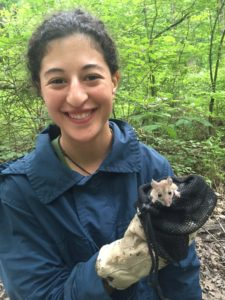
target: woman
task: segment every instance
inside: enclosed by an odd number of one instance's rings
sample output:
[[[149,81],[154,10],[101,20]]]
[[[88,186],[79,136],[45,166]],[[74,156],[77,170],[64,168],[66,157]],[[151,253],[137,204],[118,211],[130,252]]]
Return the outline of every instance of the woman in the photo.
[[[28,66],[33,83],[45,103],[50,117],[55,125],[51,125],[38,136],[35,150],[13,163],[2,167],[0,186],[0,263],[1,277],[11,300],[28,299],[55,299],[102,300],[113,299],[154,300],[159,299],[153,287],[149,286],[147,276],[152,265],[142,228],[136,215],[135,203],[138,196],[137,191],[139,185],[173,174],[170,165],[160,154],[138,141],[132,128],[125,122],[109,119],[112,109],[114,96],[120,79],[116,49],[114,43],[106,31],[103,23],[87,13],[78,9],[71,11],[58,13],[45,20],[33,34],[30,40],[28,50]],[[193,245],[191,243],[188,256],[178,264],[165,265],[160,259],[159,283],[165,296],[173,300],[201,300],[201,292],[199,281],[199,262]]]

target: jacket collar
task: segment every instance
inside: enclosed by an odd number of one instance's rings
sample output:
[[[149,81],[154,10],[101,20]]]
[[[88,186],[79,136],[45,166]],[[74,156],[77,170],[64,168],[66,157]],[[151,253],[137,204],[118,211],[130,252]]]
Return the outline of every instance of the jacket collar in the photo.
[[[113,141],[111,150],[106,158],[103,162],[99,169],[99,170],[104,171],[124,173],[136,172],[140,171],[140,154],[139,143],[137,139],[136,135],[132,127],[129,126],[126,122],[118,120],[111,120],[109,124],[113,131]]]
[[[51,145],[51,140],[57,137],[61,133],[58,127],[54,125],[51,125],[38,136],[36,144],[36,149],[25,157],[10,165],[7,169],[3,170],[3,174],[26,174],[33,189],[40,200],[44,203],[49,203],[61,195],[67,190],[76,185],[84,185],[95,174],[85,177],[71,170],[66,166],[60,162]],[[133,130],[126,122],[111,119],[110,124],[114,134],[112,148],[108,155],[96,173],[101,172],[111,172],[128,173],[140,171],[140,156],[139,143]]]

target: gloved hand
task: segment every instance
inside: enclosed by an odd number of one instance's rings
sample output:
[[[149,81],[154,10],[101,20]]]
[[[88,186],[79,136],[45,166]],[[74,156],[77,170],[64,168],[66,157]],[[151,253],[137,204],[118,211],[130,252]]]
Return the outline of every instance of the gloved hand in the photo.
[[[151,265],[151,260],[144,232],[141,224],[139,219],[137,215],[135,215],[128,227],[125,233],[123,238],[115,241],[110,244],[105,245],[100,249],[99,254],[97,258],[96,265],[96,269],[97,273],[100,277],[105,279],[109,285],[116,289],[125,289],[142,278],[148,275],[150,271]],[[166,262],[163,258],[159,258],[159,269],[166,266]]]

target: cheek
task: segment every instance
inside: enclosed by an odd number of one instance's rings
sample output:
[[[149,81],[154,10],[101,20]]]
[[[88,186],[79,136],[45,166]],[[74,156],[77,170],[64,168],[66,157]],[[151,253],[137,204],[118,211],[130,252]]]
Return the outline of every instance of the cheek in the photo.
[[[92,95],[96,100],[97,101],[102,104],[109,105],[107,106],[112,106],[114,96],[111,88],[107,86],[103,86],[98,88],[93,91]]]
[[[57,108],[60,104],[61,103],[62,95],[61,95],[58,93],[54,91],[46,91],[42,93],[42,97],[44,101],[46,106],[48,107],[46,108],[52,109]]]
[[[101,98],[101,102],[100,104],[102,107],[105,113],[105,114],[110,115],[112,113],[113,105],[113,98],[111,94],[106,93],[104,94],[103,94]]]

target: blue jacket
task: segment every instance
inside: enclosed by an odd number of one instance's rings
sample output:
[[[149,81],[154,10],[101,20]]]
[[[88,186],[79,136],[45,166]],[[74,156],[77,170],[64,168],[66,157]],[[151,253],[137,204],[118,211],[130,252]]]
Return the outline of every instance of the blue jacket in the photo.
[[[100,247],[122,237],[136,211],[135,207],[138,185],[149,182],[152,178],[157,179],[173,174],[169,163],[153,149],[149,148],[137,140],[131,127],[121,121],[110,121],[114,134],[114,139],[111,151],[95,174],[85,177],[71,170],[60,161],[51,145],[51,140],[59,136],[59,129],[55,126],[51,126],[41,133],[38,137],[35,150],[17,161],[2,167],[0,179],[0,275],[11,300],[43,300],[47,299],[84,300],[107,300],[111,299],[132,300],[158,300],[156,293],[144,279],[126,290],[116,292],[111,298],[104,289],[101,279],[97,275],[95,269],[95,263]],[[201,300],[201,290],[199,284],[199,262],[192,243],[187,258],[178,264],[170,265],[160,271],[159,276],[160,284],[165,295],[171,300]]]

